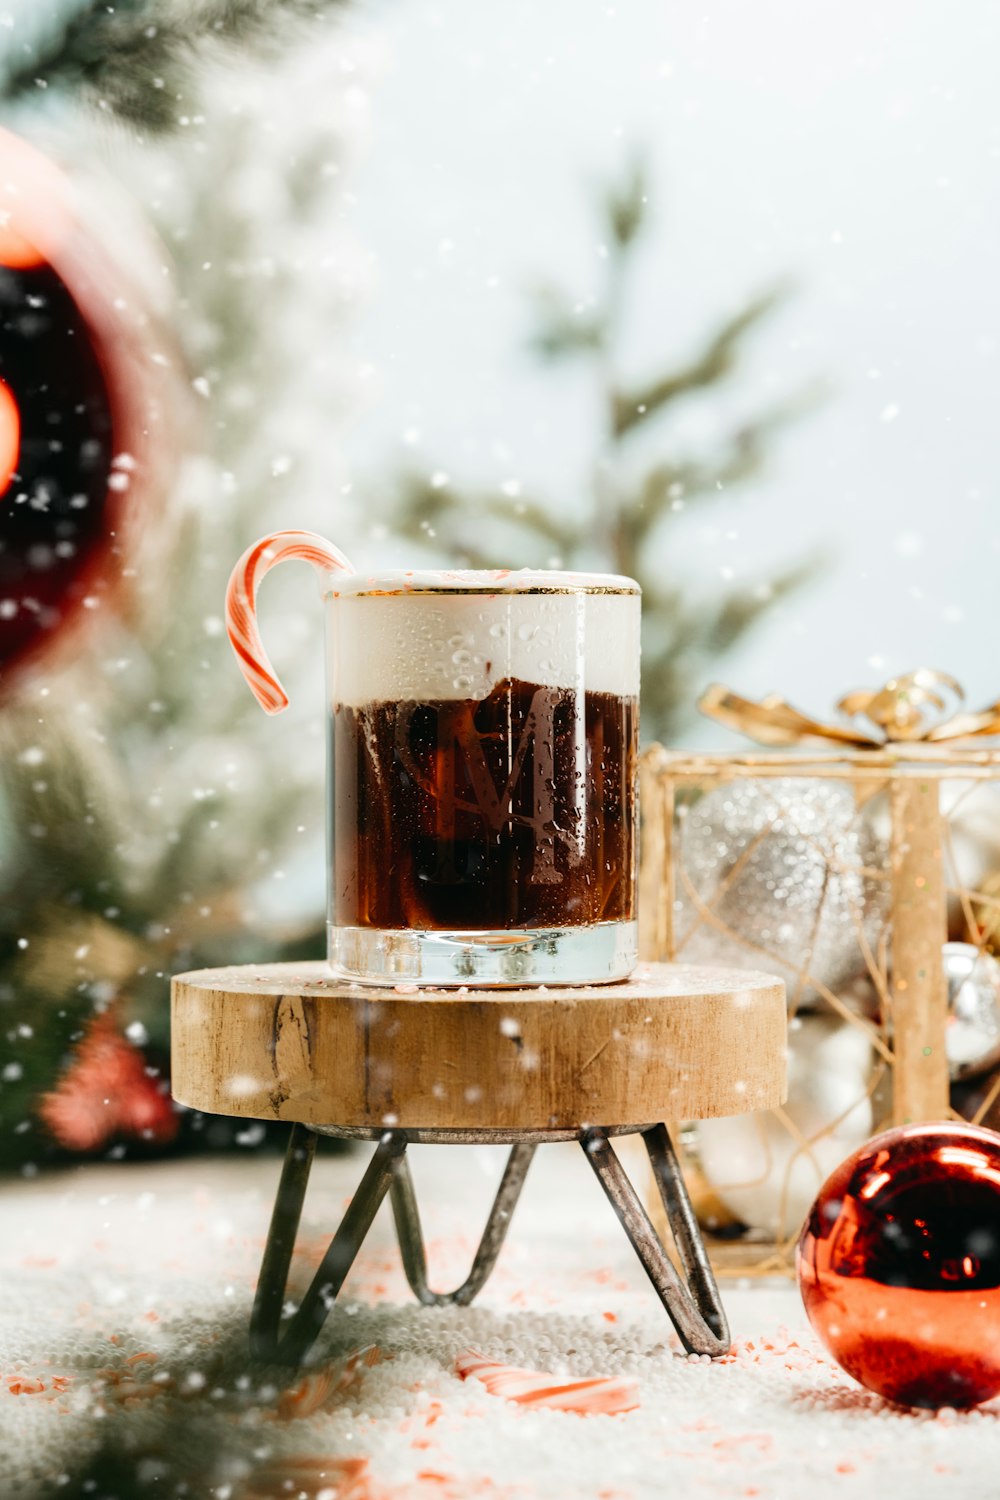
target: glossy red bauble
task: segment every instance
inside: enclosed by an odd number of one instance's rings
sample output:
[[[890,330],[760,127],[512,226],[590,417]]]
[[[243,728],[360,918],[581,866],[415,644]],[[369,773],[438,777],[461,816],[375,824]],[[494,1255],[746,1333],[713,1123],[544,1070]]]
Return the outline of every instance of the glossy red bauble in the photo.
[[[972,1407],[1000,1393],[1000,1135],[969,1125],[946,1122],[906,1126],[878,1136],[846,1160],[825,1183],[802,1230],[797,1259],[799,1286],[810,1322],[840,1366],[863,1385],[896,1402],[919,1408]]]

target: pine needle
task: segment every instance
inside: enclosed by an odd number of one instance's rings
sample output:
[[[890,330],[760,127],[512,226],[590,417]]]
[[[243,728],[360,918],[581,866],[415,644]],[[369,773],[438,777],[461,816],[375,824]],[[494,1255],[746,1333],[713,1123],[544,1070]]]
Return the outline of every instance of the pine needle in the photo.
[[[206,50],[251,49],[268,51],[301,38],[305,24],[319,20],[343,0],[115,0],[80,0],[69,16],[47,32],[33,48],[6,59],[6,68],[0,64],[0,100],[17,101],[42,89],[77,94],[83,102],[148,135],[168,133],[198,106],[194,73],[199,56]]]

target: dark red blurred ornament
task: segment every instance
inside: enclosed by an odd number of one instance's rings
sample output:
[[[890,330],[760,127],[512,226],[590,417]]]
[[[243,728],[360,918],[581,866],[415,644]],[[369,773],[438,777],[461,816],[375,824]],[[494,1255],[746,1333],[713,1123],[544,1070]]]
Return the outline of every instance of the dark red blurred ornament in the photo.
[[[827,1180],[807,1220],[797,1249],[799,1287],[811,1324],[842,1368],[866,1387],[900,1404],[924,1408],[970,1408],[1000,1393],[1000,1135],[971,1125],[944,1122],[906,1126],[881,1134],[847,1159]]]
[[[152,326],[144,303],[87,218],[79,191],[48,159],[16,137],[0,129],[0,694],[9,685],[13,669],[54,642],[81,609],[95,610],[108,599],[123,570],[122,529],[137,486],[149,478],[151,433],[160,420],[157,373],[149,343]]]

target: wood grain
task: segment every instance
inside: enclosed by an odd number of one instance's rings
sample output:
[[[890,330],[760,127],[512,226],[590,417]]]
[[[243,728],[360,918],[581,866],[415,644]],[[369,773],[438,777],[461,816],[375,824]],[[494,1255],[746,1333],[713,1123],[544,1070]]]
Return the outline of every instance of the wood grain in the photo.
[[[669,759],[662,746],[654,745],[645,751],[640,760],[640,804],[642,812],[638,890],[639,944],[640,958],[649,961],[672,961],[675,955],[674,913],[675,879],[672,843],[675,811],[675,781],[663,770]]]
[[[945,1038],[948,1016],[947,984],[942,961],[942,947],[947,938],[946,921],[947,904],[942,854],[944,830],[938,781],[933,778],[897,777],[891,782],[892,838],[892,1011],[895,1064],[893,1083],[895,1124],[947,1117],[949,1110],[949,1077]]]
[[[785,1098],[786,1009],[783,984],[772,976],[732,970],[646,963],[625,983],[586,987],[462,991],[361,986],[333,978],[325,965],[319,963],[208,970],[180,975],[172,983],[172,1079],[175,1098],[191,1107],[220,1114],[361,1128],[456,1129],[577,1129],[587,1124],[624,1125],[735,1114],[775,1106]]]

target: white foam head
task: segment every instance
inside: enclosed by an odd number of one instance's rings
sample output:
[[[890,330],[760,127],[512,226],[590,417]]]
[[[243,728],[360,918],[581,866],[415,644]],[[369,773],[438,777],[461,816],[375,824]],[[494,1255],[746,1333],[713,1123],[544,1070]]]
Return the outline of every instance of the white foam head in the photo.
[[[485,698],[497,683],[509,677],[533,684],[636,697],[639,690],[640,589],[634,580],[616,575],[521,570],[517,572],[451,571],[389,572],[336,578],[328,598],[333,702],[357,706],[374,701]]]

